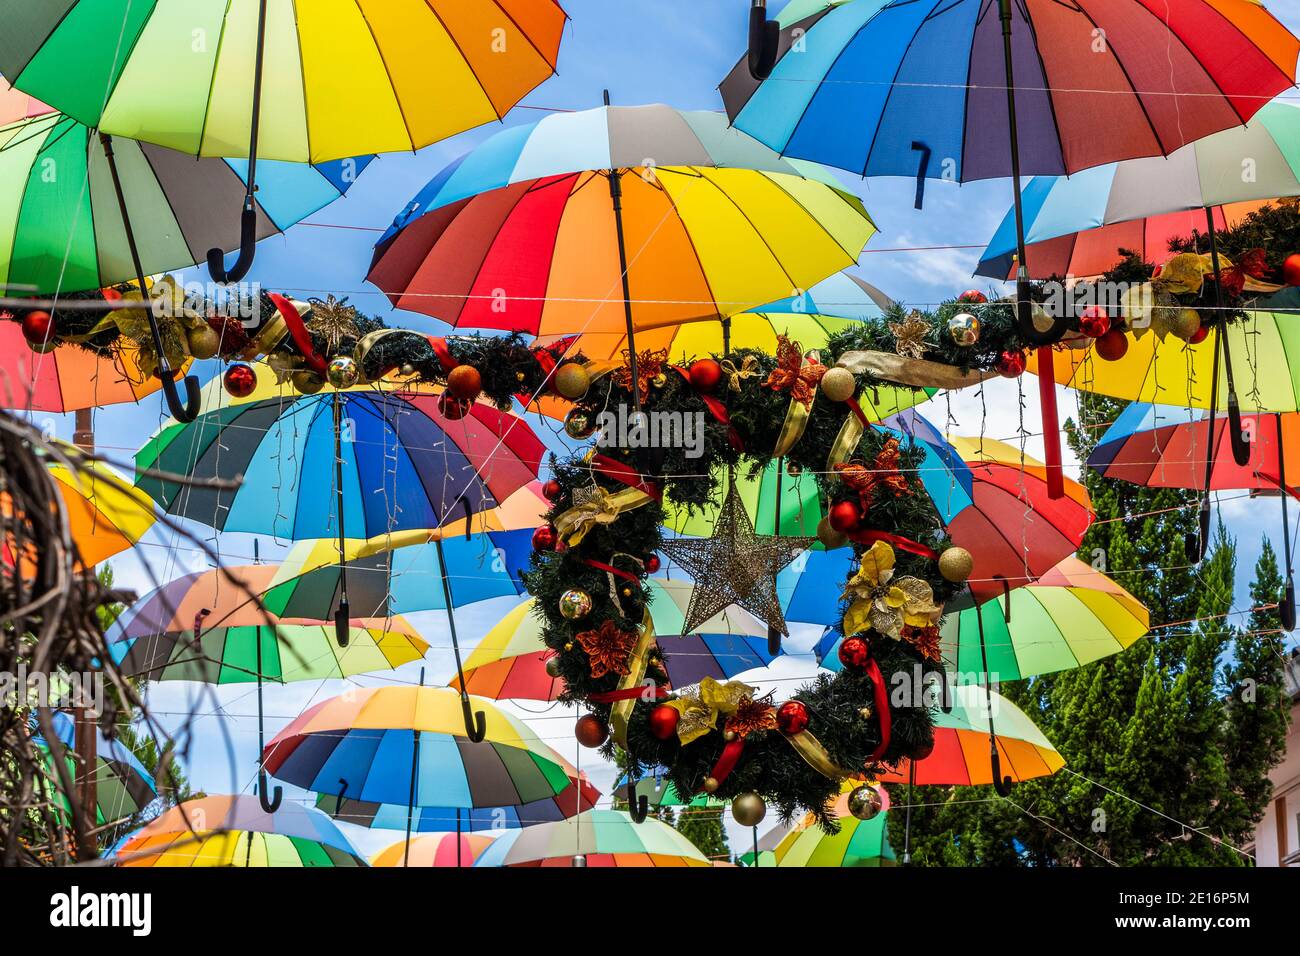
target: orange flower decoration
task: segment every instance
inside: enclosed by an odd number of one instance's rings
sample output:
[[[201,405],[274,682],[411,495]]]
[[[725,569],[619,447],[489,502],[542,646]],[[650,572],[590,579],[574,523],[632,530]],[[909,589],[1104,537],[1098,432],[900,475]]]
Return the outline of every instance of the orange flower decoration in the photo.
[[[913,646],[922,657],[936,663],[940,661],[940,632],[937,626],[920,627],[905,625],[901,633],[901,637]]]
[[[765,701],[756,701],[747,695],[741,699],[735,712],[729,716],[724,725],[724,730],[733,732],[742,739],[755,732],[776,729],[777,725],[774,708]]]
[[[637,380],[636,385],[641,403],[646,401],[651,383],[663,373],[669,354],[667,349],[643,351],[637,355]],[[631,350],[623,350],[625,365],[611,373],[613,381],[619,386],[629,391],[632,391],[631,358]]]
[[[811,404],[815,389],[826,371],[826,367],[815,360],[805,363],[802,347],[796,342],[792,342],[784,335],[778,335],[777,364],[763,385],[776,391],[789,392],[792,401],[798,401],[807,409]]]
[[[895,496],[912,494],[905,475],[900,471],[901,453],[899,441],[895,438],[889,438],[875,458],[871,469],[857,462],[835,464],[835,470],[847,486],[858,494],[860,504],[864,512],[870,509],[876,488],[882,486],[892,490]]]
[[[629,672],[629,660],[638,638],[636,633],[619,630],[611,620],[605,620],[598,629],[581,632],[575,638],[588,656],[592,678],[599,678],[609,673],[625,675]]]

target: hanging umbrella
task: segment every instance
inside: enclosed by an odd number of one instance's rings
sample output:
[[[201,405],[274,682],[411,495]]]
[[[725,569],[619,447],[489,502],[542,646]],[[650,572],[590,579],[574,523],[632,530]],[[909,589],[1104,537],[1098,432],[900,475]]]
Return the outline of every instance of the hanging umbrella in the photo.
[[[568,786],[557,794],[525,804],[477,808],[415,806],[408,812],[408,805],[383,804],[352,799],[334,794],[320,794],[316,805],[336,820],[373,829],[403,830],[410,823],[413,832],[480,832],[531,826],[556,821],[593,808],[600,796],[600,791],[557,753],[551,757],[563,766],[568,777]]]
[[[935,748],[928,757],[915,762],[915,785],[970,785],[995,783],[995,778],[989,759],[989,722],[993,723],[1000,767],[1012,783],[1052,774],[1065,765],[1065,761],[1027,716],[1000,694],[972,685],[952,687],[952,711],[946,714],[941,708],[933,712]],[[894,771],[881,773],[882,782],[907,783],[912,762],[904,759]]]
[[[130,402],[135,402],[156,392],[162,387],[159,379],[142,371],[139,366],[139,348],[123,336],[107,354],[73,345],[61,345],[45,355],[30,350],[18,323],[0,321],[0,406],[37,412],[61,413]]]
[[[748,514],[755,515],[756,527],[761,533],[773,533],[777,507],[781,512],[780,535],[812,535],[823,515],[819,489],[812,474],[789,475],[782,460],[772,459],[758,476],[751,477],[743,471],[735,476],[735,486]],[[717,519],[720,503],[689,509],[666,499],[663,503],[665,528],[680,535],[707,536],[711,534]],[[713,476],[718,479],[725,477],[725,469],[721,469]]]
[[[777,832],[783,834],[772,848],[774,864],[779,867],[845,867],[876,868],[896,865],[896,857],[888,836],[887,817],[887,791],[880,791],[886,805],[871,819],[864,822],[852,816],[847,809],[847,795],[863,781],[850,779],[845,781],[835,804],[835,812],[839,819],[840,829],[837,834],[828,835],[817,826],[815,817],[809,813],[799,824],[789,828],[778,828]],[[764,845],[759,840],[760,858]]]
[[[701,808],[725,806],[727,802],[705,793],[694,794],[684,797],[679,794],[674,784],[664,775],[666,771],[662,768],[656,768],[651,774],[634,781],[624,772],[614,785],[614,793],[626,794],[629,783],[634,785],[636,797],[645,796],[649,807],[676,807]]]
[[[785,155],[824,163],[864,176],[915,176],[919,209],[926,177],[967,181],[1006,176],[1012,177],[1018,259],[1027,262],[1020,175],[1070,175],[1094,166],[1144,156],[1167,155],[1193,141],[1244,122],[1268,100],[1294,84],[1300,42],[1254,0],[1185,0],[1174,12],[1150,9],[1140,0],[1069,6],[1047,0],[1018,3],[988,0],[858,1],[799,4],[774,23],[766,23],[765,0],[755,0],[751,15],[750,52],[721,84],[728,114],[738,128]],[[1063,494],[1059,435],[1053,383],[1048,373],[1040,381],[1049,487],[1053,499]],[[1043,349],[1062,337],[1067,317],[1056,316],[1049,331],[1035,329],[1026,271],[1017,274],[1017,321],[1022,337]],[[1085,56],[1071,37],[1093,38]]]
[[[1047,494],[1047,466],[1005,443],[989,439],[953,437],[950,441],[971,468],[973,505],[960,511],[947,526],[952,542],[968,550],[974,559],[974,569],[968,584],[981,603],[1011,588],[1019,587],[1044,574],[1064,558],[1075,553],[1095,515],[1085,488],[1071,480],[1064,480],[1065,497],[1054,499]]]
[[[452,679],[450,686],[476,695],[497,699],[555,700],[564,689],[564,681],[546,674],[546,661],[555,654],[542,641],[542,622],[533,612],[535,601],[531,598],[520,603],[488,631],[465,661],[464,682],[458,677]]]
[[[96,826],[102,827],[131,816],[141,811],[157,798],[157,788],[152,776],[132,751],[121,740],[108,738],[97,726],[95,783],[96,805]],[[75,748],[76,728],[73,716],[64,712],[52,712],[51,719],[55,733],[66,749],[70,768],[76,773],[72,753]],[[62,809],[67,811],[66,798],[57,788],[52,795]],[[48,750],[43,738],[37,733],[33,739],[38,746]]]
[[[451,10],[420,4],[287,5],[260,0],[208,0],[180,5],[148,0],[62,0],[20,17],[10,16],[0,54],[0,71],[19,88],[62,109],[85,125],[199,156],[241,156],[250,158],[243,208],[239,261],[227,273],[220,248],[209,250],[208,265],[216,281],[239,281],[251,267],[255,241],[259,160],[322,162],[365,153],[413,150],[497,119],[554,72],[566,14],[553,0],[526,4],[511,0],[466,0]],[[122,56],[86,56],[86,49],[123,50]]]
[[[890,296],[864,279],[845,271],[833,275],[820,281],[803,293],[757,307],[752,312],[771,315],[822,315],[859,321],[880,320],[897,304]]]
[[[50,469],[66,508],[72,537],[84,567],[93,567],[135,546],[156,521],[152,501],[109,466],[97,461],[86,461],[83,468],[74,472],[61,465],[53,465]]]
[[[117,866],[170,867],[345,867],[369,865],[327,815],[312,808],[289,803],[276,813],[266,812],[253,797],[247,795],[202,797],[171,808],[147,825],[119,842],[110,854]]]
[[[1148,260],[1159,264],[1168,256],[1167,238],[1206,230],[1205,209],[1214,208],[1218,230],[1237,221],[1270,199],[1300,195],[1300,104],[1279,100],[1263,105],[1247,123],[1194,141],[1165,157],[1133,159],[1091,169],[1070,177],[1033,178],[1024,188],[1029,270],[1031,277],[1101,274],[1119,260],[1118,248],[1150,249]],[[1014,274],[1015,238],[1014,218],[1010,210],[982,255],[976,274],[1000,279]]]
[[[348,539],[342,559],[347,565],[350,609],[354,615],[367,618],[447,609],[446,596],[441,588],[442,562],[436,543],[441,539],[447,561],[451,597],[455,608],[497,597],[520,594],[520,589],[502,559],[497,535],[522,535],[518,531],[450,537],[437,530],[412,530],[365,540]],[[285,617],[327,619],[341,598],[338,541],[328,539],[296,542],[279,566],[262,599],[268,610]]]
[[[493,838],[476,834],[441,833],[422,836],[411,840],[408,853],[406,841],[399,841],[387,847],[371,857],[371,867],[469,867],[493,842]]]
[[[522,330],[542,336],[635,336],[637,350],[669,347],[677,324],[727,317],[800,290],[853,263],[875,229],[862,204],[822,169],[788,161],[728,127],[722,116],[653,105],[550,115],[536,123],[503,131],[442,171],[412,201],[378,243],[369,277],[399,308],[424,312],[457,326]],[[614,354],[614,347],[597,341],[592,354]]]
[[[593,810],[563,821],[509,832],[499,837],[476,861],[475,866],[538,867],[575,866],[602,867],[709,867],[709,861],[692,843],[670,826],[653,818],[636,825],[627,813],[610,810]]]

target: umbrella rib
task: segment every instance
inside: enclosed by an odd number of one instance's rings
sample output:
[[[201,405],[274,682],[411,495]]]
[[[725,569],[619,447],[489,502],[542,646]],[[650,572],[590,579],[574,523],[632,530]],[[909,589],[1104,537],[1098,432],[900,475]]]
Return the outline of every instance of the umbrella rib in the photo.
[[[393,100],[402,119],[402,123],[413,152],[418,149],[412,129],[392,74],[383,51],[371,25],[361,5],[361,0],[353,0],[357,12],[365,26],[384,71]]]
[[[1037,31],[1026,2],[1021,8],[1025,23],[1030,31],[1033,39],[1033,48],[1038,61],[1040,74],[1043,78],[1044,89],[1053,121],[1053,128],[1057,143],[1057,147],[1060,154],[1062,170],[1068,174],[1069,166],[1065,156],[1065,150],[1055,100],[1052,93],[1044,59],[1037,35]],[[1020,190],[1020,183],[1015,183],[1013,188]]]
[[[1099,30],[1110,53],[1112,58],[1121,71],[1132,92],[1134,97],[1141,109],[1153,136],[1162,154],[1167,156],[1172,150],[1167,150],[1163,139],[1157,130],[1141,95],[1108,35],[1098,22],[1084,7],[1085,0],[1075,0],[1076,7],[1091,24],[1095,30]],[[1202,66],[1202,71],[1208,74]]]
[[[504,8],[499,0],[490,0],[493,4],[510,22],[519,32],[538,56],[550,69],[553,76],[557,71],[557,63],[553,63],[537,45],[528,32],[524,30],[511,14]],[[554,0],[549,0],[564,16],[566,25],[569,19],[567,14]],[[456,49],[460,50],[459,42]]]
[[[874,148],[879,140],[880,130],[889,107],[893,92],[899,84],[898,80],[904,64],[923,27],[934,16],[937,6],[944,0],[934,0],[934,4],[923,18],[920,25],[914,30],[897,62],[884,100],[881,105],[871,139],[866,151],[860,177],[866,178]],[[841,51],[841,55],[856,40],[871,21],[879,12],[878,10],[867,22],[863,24]],[[829,68],[823,80],[831,74]],[[969,88],[964,98],[969,99]],[[839,56],[835,62],[838,64]]]
[[[503,116],[496,106],[483,81],[465,56],[455,35],[447,26],[445,22],[434,6],[432,0],[425,0],[425,4],[437,19],[448,39],[455,47],[465,64],[470,74],[474,79],[498,122],[502,120]]]

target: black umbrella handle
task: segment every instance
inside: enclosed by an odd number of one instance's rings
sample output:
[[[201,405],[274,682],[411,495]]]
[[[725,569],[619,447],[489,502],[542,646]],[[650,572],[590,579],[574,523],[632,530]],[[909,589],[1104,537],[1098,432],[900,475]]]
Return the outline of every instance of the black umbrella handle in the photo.
[[[1242,431],[1242,422],[1239,401],[1235,391],[1230,391],[1227,398],[1227,412],[1229,420],[1231,443],[1234,460],[1239,467],[1249,466],[1251,453],[1250,443]]]
[[[767,20],[766,0],[753,0],[750,12],[749,35],[748,66],[750,74],[755,80],[762,81],[768,78],[778,59],[780,35],[779,22]]]
[[[348,646],[350,638],[350,603],[345,599],[341,599],[334,615],[336,634],[336,642],[341,649]]]
[[[283,788],[278,784],[270,788],[265,769],[259,769],[258,776],[258,797],[262,810],[268,814],[274,814],[281,805],[283,798]]]
[[[486,736],[486,717],[484,711],[474,711],[468,695],[462,693],[462,708],[466,734],[470,741],[476,743],[482,743]]]
[[[993,785],[999,796],[1005,797],[1009,796],[1013,780],[1008,776],[1003,776],[1001,772],[999,753],[995,742],[990,740],[990,755]]]
[[[228,271],[224,266],[224,251],[218,247],[209,249],[207,255],[207,264],[210,275],[215,282],[222,284],[240,282],[248,273],[252,267],[256,251],[257,233],[257,212],[250,202],[244,208],[241,218],[241,233],[238,260]]]
[[[194,376],[185,377],[184,382],[186,393],[185,401],[182,402],[172,370],[165,368],[159,371],[165,400],[172,415],[178,422],[186,424],[194,422],[197,418],[201,407],[201,393],[198,379]]]
[[[1294,583],[1290,572],[1288,571],[1287,578],[1281,602],[1279,604],[1279,612],[1282,628],[1288,632],[1294,631],[1297,621],[1297,613]]]
[[[634,823],[640,824],[646,820],[648,815],[648,798],[643,794],[638,795],[636,788],[637,781],[629,778],[626,787],[626,795],[629,814]]]

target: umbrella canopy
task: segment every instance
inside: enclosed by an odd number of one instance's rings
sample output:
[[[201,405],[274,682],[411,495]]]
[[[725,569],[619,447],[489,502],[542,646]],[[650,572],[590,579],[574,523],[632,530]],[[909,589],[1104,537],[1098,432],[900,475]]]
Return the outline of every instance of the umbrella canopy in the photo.
[[[288,803],[272,814],[262,810],[257,797],[249,795],[231,796],[210,796],[187,801],[171,808],[144,827],[125,838],[111,852],[118,866],[196,867],[335,867],[368,865],[329,817],[314,808]]]
[[[545,670],[546,661],[555,654],[542,642],[542,621],[533,611],[536,600],[529,598],[514,608],[487,632],[464,662],[464,690],[470,693],[495,699],[555,700],[565,687],[563,680],[551,677]],[[462,690],[459,678],[454,677],[448,686]]]
[[[1148,261],[1161,262],[1168,256],[1168,238],[1206,231],[1205,207],[1219,207],[1215,226],[1226,227],[1260,206],[1264,200],[1300,195],[1300,104],[1278,100],[1264,105],[1246,124],[1219,132],[1184,146],[1168,156],[1133,159],[1096,168],[1071,177],[1033,178],[1023,189],[1029,274],[1036,279],[1057,275],[1098,275],[1120,259],[1118,249],[1149,250]],[[1008,212],[982,255],[976,274],[1002,279],[1013,277],[1016,237],[1013,211]]]
[[[268,772],[287,782],[316,792],[338,794],[369,802],[404,805],[410,800],[416,731],[419,743],[414,799],[415,806],[476,808],[520,805],[553,797],[571,785],[565,763],[519,720],[482,698],[471,698],[474,708],[486,714],[487,738],[480,744],[467,739],[460,694],[446,688],[388,686],[351,692],[314,705],[282,730],[265,748],[262,761]]]
[[[445,521],[494,507],[537,476],[545,448],[523,419],[480,401],[459,421],[443,416],[436,393],[360,389],[338,393],[347,432],[341,446],[344,473],[345,523],[348,533],[365,538],[402,530],[436,528]],[[272,534],[295,540],[338,537],[333,494],[328,494],[335,466],[334,392],[304,397],[263,397],[221,406],[210,391],[208,409],[190,424],[168,424],[137,453],[137,465],[201,478],[244,478],[236,492],[207,491],[145,476],[137,484],[171,513],[223,530]]]
[[[789,475],[781,461],[771,460],[759,475],[752,477],[743,470],[735,476],[736,490],[759,532],[765,534],[775,533],[776,503],[779,489],[781,508],[780,535],[812,535],[823,515],[819,489],[812,474]],[[709,536],[716,524],[720,503],[689,508],[664,499],[664,527],[680,535]],[[719,481],[725,478],[725,469],[718,469],[713,476]]]
[[[982,617],[989,679],[994,682],[1019,679],[1080,666],[1124,650],[1147,633],[1150,622],[1149,610],[1117,583],[1077,558],[1069,557],[1028,586],[1012,590],[1007,598],[990,600],[977,607],[949,606],[940,632],[940,650],[959,683],[983,682],[984,678],[977,613]]]
[[[989,706],[986,702],[986,688],[973,685],[960,685],[952,688],[953,708],[951,713],[933,710],[935,747],[930,756],[916,763],[916,785],[971,785],[992,783],[989,741]],[[1052,774],[1065,765],[1065,760],[1026,715],[1007,699],[996,693],[990,693],[995,733],[1002,774],[1017,782]],[[894,772],[883,773],[880,778],[883,782],[906,783],[909,779],[909,760],[903,760]]]
[[[0,407],[42,412],[60,413],[137,401],[161,389],[161,381],[156,375],[147,375],[139,368],[139,348],[124,336],[107,352],[88,350],[75,345],[62,345],[45,354],[35,353],[29,348],[18,323],[0,321]]]
[[[774,865],[781,867],[879,867],[896,865],[896,857],[889,839],[887,824],[888,796],[884,788],[880,790],[884,803],[881,811],[870,820],[862,821],[850,815],[847,805],[848,794],[863,781],[849,778],[842,783],[840,796],[835,800],[834,811],[839,818],[840,828],[838,834],[828,835],[817,826],[815,817],[809,813],[799,824],[789,828],[778,828],[775,832],[783,835],[771,848]],[[765,840],[759,840],[760,865]]]
[[[92,567],[133,547],[155,523],[155,512],[151,500],[109,466],[97,461],[86,461],[84,470],[72,471],[61,465],[54,465],[50,469],[66,508],[72,537],[84,566]]]
[[[1290,362],[1290,355],[1300,354],[1300,325],[1294,313],[1265,311],[1269,300],[1260,300],[1263,308],[1244,310],[1245,319],[1233,321],[1198,344],[1189,344],[1173,336],[1161,337],[1150,332],[1139,337],[1128,335],[1129,347],[1123,357],[1109,362],[1096,356],[1093,346],[1052,349],[1054,380],[1069,387],[1127,400],[1209,409],[1215,373],[1214,349],[1220,334],[1233,357],[1235,391],[1242,412],[1300,412],[1300,362]],[[1226,363],[1220,363],[1217,397],[1219,412],[1228,406]],[[1036,349],[1028,355],[1028,369],[1037,375],[1039,363]]]
[[[51,114],[0,127],[0,285],[18,286],[42,295],[97,289],[137,278],[105,149],[96,131],[63,114]],[[228,212],[246,193],[247,162],[209,158],[199,159],[162,147],[120,137],[111,144],[146,276],[184,268],[204,260],[209,248],[237,249],[241,240],[239,223]],[[342,196],[374,157],[366,156],[312,166],[295,163],[265,163],[259,167],[257,239],[280,233]],[[71,184],[68,188],[50,189],[49,169],[58,169],[59,181]]]
[[[436,542],[441,539],[454,608],[488,599],[521,593],[502,556],[496,535],[522,535],[521,531],[446,537],[440,531],[415,530],[363,540],[347,539],[342,558],[347,564],[348,593],[352,615],[359,617],[378,617],[432,610],[445,610],[447,603],[442,585],[443,565]],[[267,609],[283,617],[328,619],[341,597],[338,540],[299,541],[290,550],[273,577],[263,599]]]
[[[890,296],[869,282],[846,271],[838,273],[820,281],[802,294],[775,301],[753,309],[755,313],[774,314],[813,315],[818,314],[861,321],[882,319],[897,304]]]
[[[362,153],[414,150],[476,126],[498,120],[524,96],[554,72],[566,14],[554,0],[465,0],[449,5],[363,0],[357,3],[272,3],[267,6],[259,153],[263,158],[314,163]],[[259,0],[191,0],[182,4],[152,0],[57,0],[10,13],[0,51],[0,70],[17,87],[68,112],[89,126],[203,156],[246,156],[251,122],[251,94],[257,50]]]
[[[1210,489],[1278,489],[1280,476],[1285,473],[1289,484],[1300,472],[1300,415],[1293,413],[1243,415],[1241,427],[1253,437],[1248,444],[1250,455],[1247,465],[1238,465],[1230,451],[1230,425],[1226,417],[1215,418],[1212,443],[1208,418],[1202,410],[1136,402],[1128,404],[1106,431],[1088,458],[1087,466],[1106,478],[1125,480],[1143,486],[1204,490],[1207,453],[1213,455],[1214,464],[1210,474]]]
[[[710,862],[692,843],[670,826],[653,818],[636,825],[626,813],[610,810],[593,810],[563,821],[510,832],[498,838],[477,860],[475,866],[540,867],[573,866],[573,856],[582,854],[588,867],[708,867]]]
[[[95,790],[96,796],[96,826],[104,826],[138,813],[157,798],[157,788],[152,776],[132,751],[120,739],[110,739],[96,726],[96,748]],[[75,777],[77,772],[72,751],[75,747],[76,729],[73,716],[64,712],[53,712],[51,716],[54,732],[68,752],[68,763]],[[63,809],[67,810],[67,801],[61,790],[55,787],[53,797]],[[33,742],[48,750],[43,737],[37,734]]]
[[[525,804],[476,808],[415,806],[409,817],[413,832],[444,832],[458,829],[464,832],[494,832],[556,821],[593,808],[600,796],[600,791],[556,753],[553,758],[564,767],[570,784],[558,794]],[[408,823],[408,805],[382,804],[351,799],[332,794],[320,794],[316,806],[337,820],[373,829],[405,830]]]
[[[650,775],[641,777],[634,783],[637,796],[645,796],[650,807],[688,807],[695,808],[724,806],[726,802],[705,793],[694,794],[684,798],[679,794],[674,784],[665,776],[663,768],[656,768]],[[613,788],[616,794],[625,795],[629,779],[626,772],[619,777]]]
[[[931,176],[965,181],[1011,176],[1006,66],[997,4],[987,0],[826,0],[791,5],[782,15],[782,55],[764,83],[753,80],[744,58],[722,83],[723,99],[737,127],[785,155],[825,163],[865,176]],[[1269,99],[1293,85],[1300,42],[1255,0],[1184,0],[1175,5],[1129,0],[1085,0],[1067,5],[1051,0],[1010,4],[1021,166],[1026,175],[1068,175],[1096,165],[1142,156],[1168,155],[1186,144],[1248,120]],[[914,142],[926,148],[935,160],[923,167]]]
[[[732,315],[801,290],[854,263],[875,228],[860,201],[822,169],[786,160],[728,126],[724,117],[710,112],[683,112],[657,104],[550,115],[536,123],[504,130],[441,172],[411,202],[378,243],[369,277],[399,308],[431,314],[456,326],[521,330],[544,336],[626,332],[620,234],[628,251],[627,277],[635,329],[651,329]],[[673,331],[637,340],[637,349],[669,347]],[[609,186],[612,175],[622,190],[621,235]]]
[[[398,841],[372,856],[370,866],[375,867],[472,867],[476,859],[494,842],[492,837],[475,834],[437,833],[413,838],[409,842],[409,853],[407,841]]]
[[[1087,491],[1075,481],[1064,480],[1065,496],[1053,500],[1047,493],[1046,466],[1003,442],[987,439],[952,437],[950,441],[970,467],[973,480],[972,506],[960,511],[947,526],[953,543],[968,550],[975,561],[969,587],[981,602],[1003,593],[1004,583],[1014,588],[1030,582],[1076,552],[1095,515]]]

